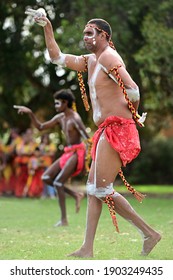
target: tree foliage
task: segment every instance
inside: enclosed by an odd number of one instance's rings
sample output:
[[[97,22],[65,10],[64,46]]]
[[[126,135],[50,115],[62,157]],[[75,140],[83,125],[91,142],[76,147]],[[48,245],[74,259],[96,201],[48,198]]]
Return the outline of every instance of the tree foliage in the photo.
[[[151,129],[154,134],[164,125],[162,115],[163,111],[165,116],[173,112],[173,100],[171,91],[173,66],[171,62],[173,55],[173,50],[172,46],[173,38],[173,22],[172,18],[173,4],[171,0],[133,0],[129,1],[125,0],[120,1],[116,0],[101,0],[97,2],[93,0],[84,1],[78,0],[71,1],[53,0],[27,0],[23,1],[19,0],[1,0],[0,5],[0,109],[0,122],[2,126],[1,132],[12,126],[18,126],[22,129],[26,128],[29,124],[29,118],[20,118],[13,109],[13,104],[20,104],[28,106],[38,114],[39,118],[44,119],[51,117],[54,113],[52,94],[63,87],[69,87],[74,91],[77,101],[77,108],[85,123],[91,125],[92,122],[91,113],[86,113],[83,107],[75,72],[51,64],[46,50],[42,28],[34,23],[32,19],[24,14],[25,10],[29,7],[35,9],[41,7],[45,8],[52,23],[56,38],[63,52],[68,53],[80,54],[85,53],[82,37],[83,28],[89,19],[98,17],[103,18],[111,24],[113,32],[113,40],[117,49],[125,60],[128,69],[140,88],[142,103],[140,110],[147,110],[149,114],[148,121]]]

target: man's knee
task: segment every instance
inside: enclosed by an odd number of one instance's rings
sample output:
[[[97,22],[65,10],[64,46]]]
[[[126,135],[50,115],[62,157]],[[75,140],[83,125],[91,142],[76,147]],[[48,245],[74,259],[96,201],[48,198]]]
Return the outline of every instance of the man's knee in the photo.
[[[52,179],[49,175],[43,174],[41,177],[42,181],[46,184],[51,185],[52,183]]]
[[[110,196],[108,195],[114,196],[118,195],[117,191],[116,193],[113,187],[113,183],[109,184],[108,186],[102,187],[96,187],[96,185],[94,184],[92,184],[88,182],[87,185],[87,193],[90,195],[92,195],[100,199],[103,199],[107,197],[105,196]]]
[[[53,184],[53,186],[57,189],[63,187],[63,183],[58,181],[54,181]]]

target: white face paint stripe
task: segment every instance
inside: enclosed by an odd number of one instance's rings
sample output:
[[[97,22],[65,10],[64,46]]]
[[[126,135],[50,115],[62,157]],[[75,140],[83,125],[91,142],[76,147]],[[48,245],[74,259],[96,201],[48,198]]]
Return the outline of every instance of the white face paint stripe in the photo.
[[[93,35],[84,35],[83,39],[85,40],[88,39],[93,39],[93,43],[92,41],[93,45],[96,45],[96,33],[97,35],[96,30],[95,28],[91,28],[93,31]]]
[[[61,108],[60,107],[62,106],[62,102],[60,100],[56,100],[55,103],[55,107]]]
[[[93,31],[93,35],[84,35],[83,39],[84,38],[85,39],[91,39],[96,37],[96,29],[95,28],[91,28]]]

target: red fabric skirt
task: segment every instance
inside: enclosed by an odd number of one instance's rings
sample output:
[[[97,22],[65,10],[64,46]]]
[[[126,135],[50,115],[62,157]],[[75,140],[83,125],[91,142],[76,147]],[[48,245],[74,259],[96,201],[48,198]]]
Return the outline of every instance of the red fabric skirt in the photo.
[[[64,152],[62,156],[60,158],[60,168],[63,169],[63,168],[67,162],[74,153],[77,153],[78,159],[76,170],[72,175],[73,177],[76,176],[83,171],[84,167],[85,159],[85,154],[86,150],[85,145],[82,141],[82,143],[69,146],[67,146],[64,148]]]
[[[126,119],[121,117],[111,116],[110,116],[100,125],[99,126],[93,137],[93,145],[91,153],[93,161],[95,159],[96,151],[97,144],[99,140],[102,133],[103,131],[107,140],[110,144],[114,150],[115,150],[119,153],[122,163],[123,166],[126,166],[126,164],[131,162],[133,159],[137,157],[141,150],[139,136],[138,131],[136,127],[136,125],[133,119]]]

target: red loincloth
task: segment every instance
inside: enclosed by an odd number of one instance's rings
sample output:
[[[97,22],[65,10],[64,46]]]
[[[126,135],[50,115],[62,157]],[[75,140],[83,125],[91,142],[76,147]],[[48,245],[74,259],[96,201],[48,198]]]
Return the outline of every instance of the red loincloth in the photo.
[[[107,141],[111,144],[112,148],[118,152],[122,161],[122,165],[126,167],[126,164],[131,162],[133,159],[137,157],[141,149],[138,131],[136,127],[135,123],[133,119],[126,119],[121,117],[111,116],[110,116],[99,126],[93,137],[93,145],[91,153],[93,161],[95,159],[96,151],[97,144],[102,133],[104,130],[104,134],[106,137]]]
[[[60,158],[60,168],[63,169],[63,168],[67,162],[74,153],[77,153],[78,159],[76,170],[72,175],[73,177],[76,176],[83,171],[84,167],[85,160],[85,156],[86,150],[85,145],[82,141],[82,143],[73,145],[71,146],[67,146],[64,148],[64,152],[62,156]]]

